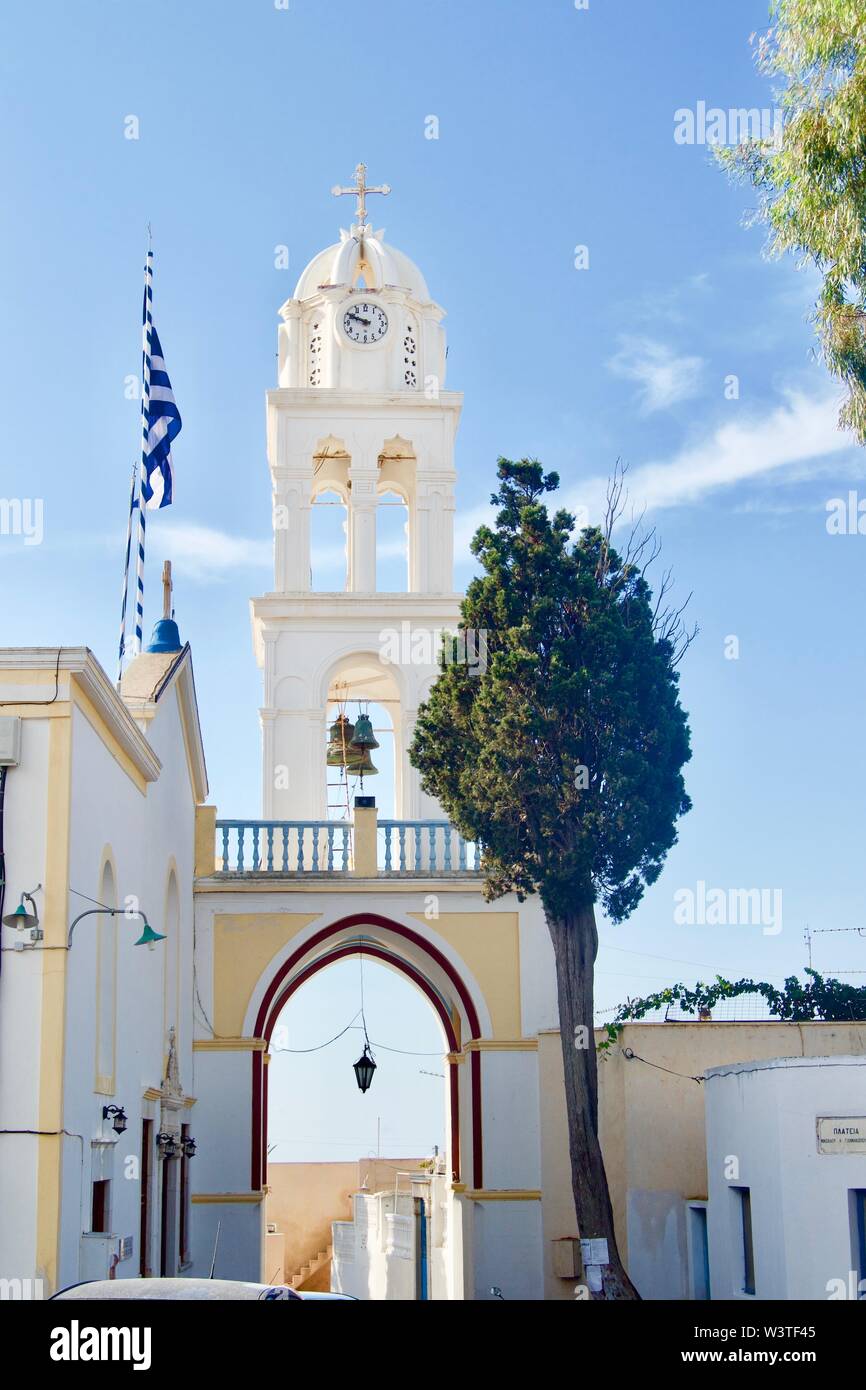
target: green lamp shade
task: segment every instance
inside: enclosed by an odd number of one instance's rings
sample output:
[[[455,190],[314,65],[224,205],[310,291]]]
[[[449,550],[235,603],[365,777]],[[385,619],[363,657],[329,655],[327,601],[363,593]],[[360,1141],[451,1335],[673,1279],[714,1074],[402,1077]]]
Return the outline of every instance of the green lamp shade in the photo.
[[[38,925],[38,917],[34,914],[29,913],[22,902],[15,910],[2,918],[3,924],[9,927],[21,929]]]
[[[149,945],[161,940],[166,939],[165,935],[159,933],[155,931],[145,919],[145,925],[141,935],[134,944],[137,945]]]

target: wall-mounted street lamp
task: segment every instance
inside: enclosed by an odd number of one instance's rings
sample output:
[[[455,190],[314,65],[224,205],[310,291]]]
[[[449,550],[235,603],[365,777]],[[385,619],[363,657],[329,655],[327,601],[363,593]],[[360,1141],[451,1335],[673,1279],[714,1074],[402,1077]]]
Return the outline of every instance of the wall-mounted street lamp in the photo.
[[[188,1159],[190,1159],[195,1156],[197,1146],[196,1141],[193,1137],[186,1137],[182,1142],[184,1156]]]
[[[162,1156],[167,1159],[171,1159],[177,1156],[179,1144],[176,1136],[168,1132],[160,1132],[156,1137],[156,1141],[157,1147]]]
[[[33,894],[41,889],[41,884],[36,886],[32,893],[26,892],[21,892],[19,906],[12,912],[4,916],[2,920],[4,925],[21,930],[30,930],[30,939],[35,942],[43,938],[43,933],[40,927],[38,914]],[[31,904],[33,912],[29,912],[25,906],[25,900]]]
[[[141,918],[144,924],[141,935],[133,944],[138,945],[151,945],[160,940],[166,939],[164,935],[157,932],[151,928],[144,913],[138,910],[123,908],[112,909],[106,908],[92,908],[81,913],[74,920],[69,929],[67,941],[67,948],[71,948],[73,932],[79,921],[90,915],[110,915]]]
[[[111,1117],[113,1130],[119,1135],[126,1130],[128,1121],[125,1110],[121,1107],[112,1104],[112,1105],[103,1106],[102,1113],[103,1122]]]

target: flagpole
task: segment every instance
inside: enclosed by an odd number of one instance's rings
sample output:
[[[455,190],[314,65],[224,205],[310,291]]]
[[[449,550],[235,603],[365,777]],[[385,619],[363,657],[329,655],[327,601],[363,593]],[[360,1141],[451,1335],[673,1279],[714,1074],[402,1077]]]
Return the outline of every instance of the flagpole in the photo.
[[[143,647],[143,606],[145,543],[146,527],[144,485],[146,461],[148,453],[150,404],[152,329],[152,277],[153,261],[152,244],[148,227],[148,247],[146,256],[142,338],[142,451],[139,477],[138,538],[136,580],[136,613],[135,618],[134,653],[139,654]]]
[[[117,684],[119,689],[122,676],[126,642],[126,616],[127,610],[133,515],[136,504],[136,491],[138,466],[137,462],[133,465],[132,474],[124,570],[122,597],[122,607],[119,639]]]

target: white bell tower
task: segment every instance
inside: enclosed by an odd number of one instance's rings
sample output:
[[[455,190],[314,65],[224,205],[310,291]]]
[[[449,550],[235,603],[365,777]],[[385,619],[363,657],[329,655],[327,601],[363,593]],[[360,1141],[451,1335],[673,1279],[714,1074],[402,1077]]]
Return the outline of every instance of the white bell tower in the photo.
[[[438,633],[457,627],[460,596],[453,592],[454,450],[463,394],[445,391],[446,351],[442,309],[431,298],[421,271],[366,221],[366,196],[390,189],[367,187],[364,165],[358,165],[354,188],[332,191],[357,195],[356,222],[304,269],[292,297],[280,309],[278,387],[267,393],[267,455],[273,484],[274,591],[251,601],[255,654],[263,675],[263,815],[269,819],[323,819],[327,817],[325,754],[327,711],[339,695],[386,705],[393,721],[395,747],[394,815],[408,819],[442,814],[421,790],[407,753],[418,709],[437,674]],[[311,587],[311,511],[318,495],[335,493],[346,507],[346,579],[340,591],[318,592]],[[377,510],[383,494],[397,495],[405,504],[408,521],[408,592],[377,591]],[[374,782],[364,785],[365,793],[379,791]]]

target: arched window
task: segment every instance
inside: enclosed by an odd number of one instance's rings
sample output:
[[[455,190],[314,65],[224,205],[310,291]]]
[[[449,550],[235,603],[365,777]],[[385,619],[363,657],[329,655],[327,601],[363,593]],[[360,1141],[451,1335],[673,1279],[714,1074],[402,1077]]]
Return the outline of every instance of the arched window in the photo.
[[[114,1090],[116,1043],[117,956],[118,922],[117,916],[101,915],[97,918],[96,1011],[96,1091],[112,1094]],[[99,902],[106,907],[117,907],[115,875],[111,862],[107,861],[103,865],[98,894]]]
[[[379,494],[377,513],[377,556],[376,587],[378,592],[407,592],[409,588],[409,513],[406,498],[392,487]]]
[[[311,513],[311,589],[321,592],[343,592],[347,587],[348,564],[347,559],[347,510],[344,498],[336,489],[325,489],[314,497]]]

